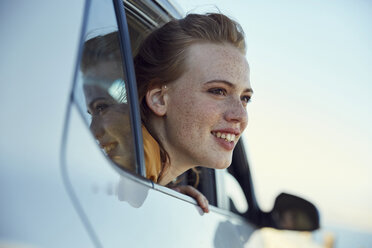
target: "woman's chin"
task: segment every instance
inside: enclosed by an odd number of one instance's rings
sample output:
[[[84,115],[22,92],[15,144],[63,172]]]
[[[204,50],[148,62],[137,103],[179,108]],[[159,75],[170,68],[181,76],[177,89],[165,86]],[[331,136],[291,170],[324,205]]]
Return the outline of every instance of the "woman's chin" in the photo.
[[[211,166],[206,166],[213,169],[225,169],[229,167],[232,161],[232,159],[230,158],[226,159],[221,160],[221,158],[219,161],[215,161],[215,160],[210,162],[209,165]]]
[[[113,157],[112,158],[113,162],[119,166],[120,167],[130,171],[135,171],[133,158],[128,156],[127,157],[121,156],[115,156]]]
[[[215,169],[225,169],[229,167],[231,163],[228,163],[224,164],[220,166],[215,167]]]

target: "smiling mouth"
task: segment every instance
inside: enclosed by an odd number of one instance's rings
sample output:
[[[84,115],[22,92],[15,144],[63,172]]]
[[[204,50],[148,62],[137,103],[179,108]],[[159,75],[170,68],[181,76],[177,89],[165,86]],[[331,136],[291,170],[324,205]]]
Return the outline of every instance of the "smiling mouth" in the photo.
[[[111,154],[109,153],[111,152],[116,148],[118,144],[117,142],[114,142],[112,143],[101,145],[101,147],[105,153],[107,155]]]
[[[212,130],[211,134],[220,139],[224,140],[228,142],[232,142],[235,141],[236,136],[235,134],[220,132],[213,132]]]

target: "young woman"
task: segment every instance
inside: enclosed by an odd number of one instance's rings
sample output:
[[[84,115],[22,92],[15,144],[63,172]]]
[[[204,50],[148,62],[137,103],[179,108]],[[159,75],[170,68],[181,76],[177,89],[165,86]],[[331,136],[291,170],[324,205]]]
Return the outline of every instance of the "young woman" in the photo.
[[[249,68],[245,55],[244,33],[236,22],[221,14],[210,14],[202,15],[190,14],[183,19],[171,21],[148,35],[140,47],[134,60],[141,112],[147,178],[165,187],[184,172],[197,166],[220,169],[228,167],[231,162],[233,150],[248,122],[246,106],[252,95],[249,77]],[[112,83],[123,77],[117,33],[113,33],[96,37],[86,42],[83,55],[82,70],[85,77],[84,88],[88,111],[92,115],[91,130],[109,157],[120,166],[130,169],[129,165],[133,164],[131,155],[130,130],[127,104],[112,89]],[[177,186],[172,188],[195,198],[204,211],[208,212],[208,200],[192,186]]]
[[[226,168],[231,164],[233,150],[247,125],[248,120],[246,107],[251,97],[252,93],[249,76],[249,66],[245,56],[245,47],[244,34],[239,24],[222,14],[214,14],[205,15],[189,14],[183,19],[171,21],[153,32],[145,39],[134,60],[143,127],[143,133],[145,146],[146,166],[150,167],[148,177],[162,185],[166,185],[186,171],[197,166],[220,169]],[[196,197],[203,209],[207,210],[207,202],[203,202],[199,193],[192,188],[185,188],[180,191]]]

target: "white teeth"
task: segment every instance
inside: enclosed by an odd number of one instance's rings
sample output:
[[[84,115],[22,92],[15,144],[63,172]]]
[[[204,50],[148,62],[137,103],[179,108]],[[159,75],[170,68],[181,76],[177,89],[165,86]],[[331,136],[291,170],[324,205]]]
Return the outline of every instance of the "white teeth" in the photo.
[[[110,144],[103,147],[103,148],[106,154],[107,154],[112,150],[115,148],[115,144]]]
[[[216,132],[212,132],[212,134],[218,138],[225,139],[225,141],[226,141],[230,142],[235,141],[236,135],[234,134],[226,133]]]

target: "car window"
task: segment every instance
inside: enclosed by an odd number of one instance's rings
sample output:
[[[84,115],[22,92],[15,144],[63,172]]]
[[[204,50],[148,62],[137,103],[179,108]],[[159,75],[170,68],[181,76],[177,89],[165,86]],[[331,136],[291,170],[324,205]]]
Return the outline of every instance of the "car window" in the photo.
[[[235,177],[227,171],[224,175],[225,185],[225,191],[230,203],[230,210],[232,210],[235,212],[242,214],[246,213],[248,209],[248,203],[246,198],[245,197],[244,192],[241,186]]]
[[[250,207],[249,202],[251,203],[248,198],[252,196],[250,181],[249,166],[247,162],[247,158],[244,151],[244,144],[242,138],[237,144],[234,150],[233,157],[231,165],[227,168],[223,174],[223,184],[224,192],[226,196],[228,202],[227,206],[228,210],[241,215],[245,215],[251,206]]]
[[[93,136],[104,155],[116,165],[129,171],[135,172],[136,168],[134,146],[134,142],[130,116],[130,108],[128,100],[128,86],[125,80],[126,76],[123,61],[120,50],[120,44],[118,32],[118,26],[113,5],[111,1],[92,1],[90,7],[84,36],[84,40],[77,78],[73,91],[74,100],[88,125]]]

